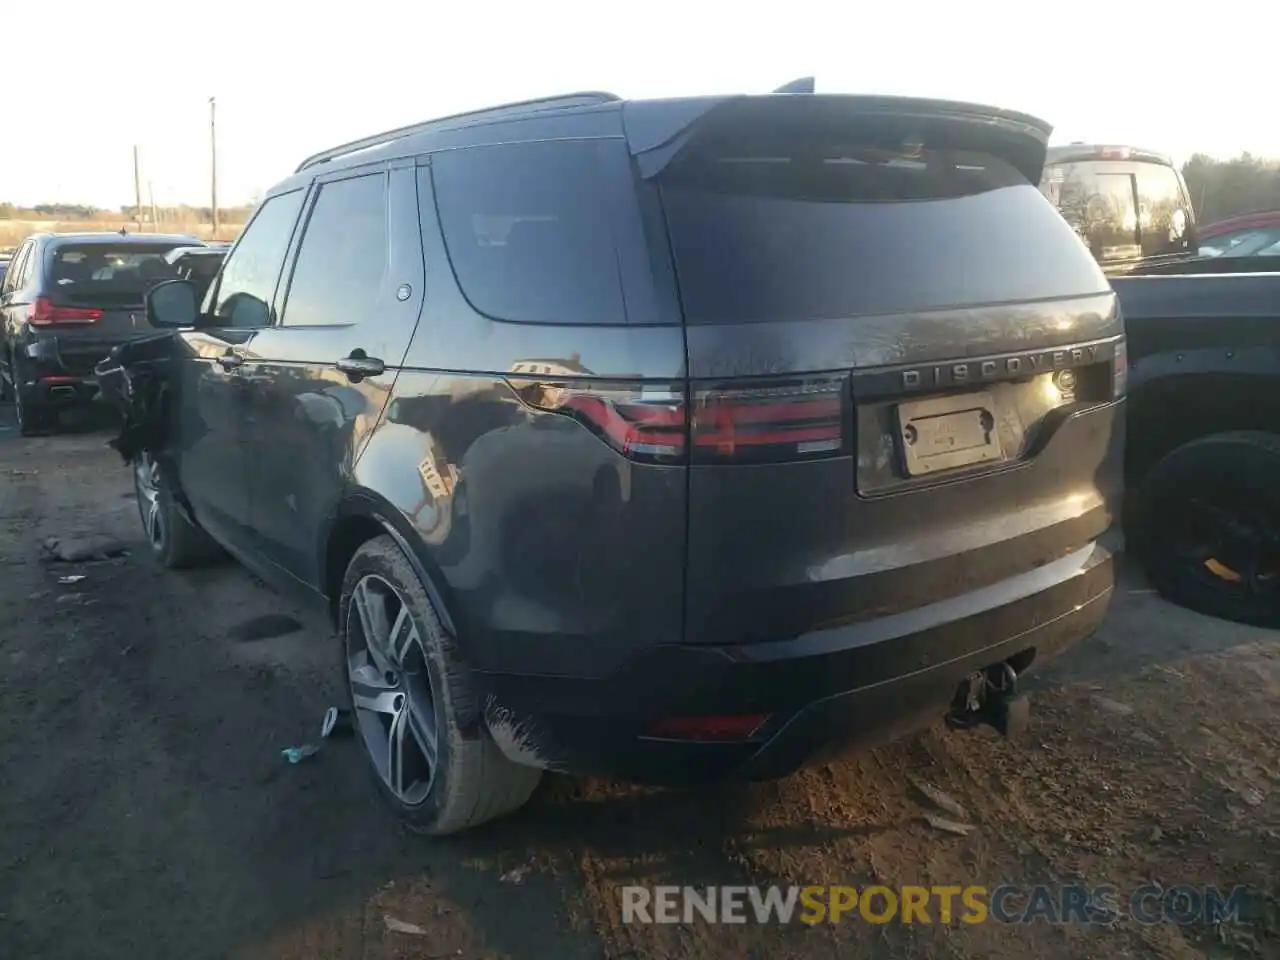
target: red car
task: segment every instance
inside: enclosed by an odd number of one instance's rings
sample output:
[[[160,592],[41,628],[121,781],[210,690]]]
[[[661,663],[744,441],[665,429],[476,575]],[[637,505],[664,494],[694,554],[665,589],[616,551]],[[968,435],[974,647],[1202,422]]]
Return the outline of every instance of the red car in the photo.
[[[1229,218],[1201,227],[1199,231],[1199,254],[1203,257],[1225,257],[1280,256],[1280,211],[1247,214]]]

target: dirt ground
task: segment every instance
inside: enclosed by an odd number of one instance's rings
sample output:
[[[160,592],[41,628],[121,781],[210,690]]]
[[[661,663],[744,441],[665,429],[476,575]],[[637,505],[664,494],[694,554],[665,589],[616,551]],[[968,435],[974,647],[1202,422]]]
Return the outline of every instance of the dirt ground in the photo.
[[[338,679],[330,634],[232,565],[183,574],[159,573],[144,550],[128,474],[92,420],[54,438],[21,440],[0,412],[0,958],[515,958],[519,960],[852,957],[1010,958],[1280,957],[1280,646],[1277,635],[1204,619],[1164,604],[1127,576],[1104,631],[1040,677],[1028,742],[1013,745],[989,731],[955,733],[938,726],[914,738],[775,783],[684,794],[549,777],[521,814],[467,836],[437,842],[403,833],[381,809],[352,741],[336,742],[297,767],[282,762],[280,748],[312,739]],[[870,924],[856,918],[837,925],[624,925],[619,918],[622,884],[1113,884],[1127,893],[1151,878],[1169,884],[1252,886],[1262,905],[1243,922],[1217,925]],[[44,539],[76,532],[117,536],[131,549],[123,559],[75,564],[42,563]],[[963,806],[974,831],[955,836],[927,824],[919,782],[931,783]],[[412,933],[389,929],[388,918],[413,925]]]

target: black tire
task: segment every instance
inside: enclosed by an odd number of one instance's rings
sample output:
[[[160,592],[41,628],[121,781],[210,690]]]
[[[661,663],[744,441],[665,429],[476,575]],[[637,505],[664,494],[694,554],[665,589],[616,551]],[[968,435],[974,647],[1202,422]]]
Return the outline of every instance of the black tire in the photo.
[[[134,465],[134,486],[144,533],[154,556],[161,566],[170,569],[183,569],[207,565],[219,558],[222,552],[219,546],[204,530],[192,523],[175,503],[162,473],[148,454],[142,454]],[[143,475],[150,474],[150,483],[154,490],[154,499]]]
[[[1280,436],[1258,432],[1231,432],[1204,437],[1179,447],[1160,460],[1133,491],[1126,525],[1129,545],[1159,595],[1191,610],[1218,618],[1264,627],[1280,627]]]
[[[12,384],[15,379],[13,371],[13,363],[11,353],[6,352],[3,357],[6,361],[4,372],[0,372],[0,402],[6,402],[13,399],[13,389]]]
[[[57,410],[49,405],[32,402],[22,388],[23,377],[14,357],[10,357],[10,370],[13,381],[15,408],[15,418],[21,436],[36,436],[55,432],[58,424]]]
[[[415,831],[438,836],[457,833],[512,812],[524,805],[540,780],[541,769],[515,764],[504,755],[490,736],[483,717],[483,708],[454,639],[444,632],[427,594],[409,561],[391,537],[380,536],[359,547],[345,573],[338,610],[338,629],[343,670],[355,728],[380,793],[405,824]],[[351,656],[363,643],[351,631],[363,631],[353,599],[358,586],[371,582],[387,585],[395,592],[391,602],[404,604],[419,641],[414,650],[421,650],[417,677],[430,683],[430,712],[434,721],[436,761],[424,797],[411,804],[393,790],[382,774],[364,731],[379,719],[376,715],[355,713]],[[406,683],[411,669],[405,662],[395,664],[405,672]]]

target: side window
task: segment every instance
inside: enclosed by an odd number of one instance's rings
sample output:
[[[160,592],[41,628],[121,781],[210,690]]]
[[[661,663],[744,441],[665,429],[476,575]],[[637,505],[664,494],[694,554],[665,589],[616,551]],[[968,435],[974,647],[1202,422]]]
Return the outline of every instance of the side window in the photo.
[[[468,148],[434,154],[431,163],[438,217],[453,270],[463,293],[477,311],[499,320],[565,324],[623,324],[628,321],[620,276],[620,257],[611,210],[618,209],[617,197],[610,197],[597,141],[552,141]]]
[[[25,266],[30,251],[34,245],[30,240],[21,246],[12,260],[6,273],[3,291],[7,293],[20,288],[23,284],[23,277],[25,270]]]
[[[219,325],[231,327],[261,327],[271,324],[271,302],[305,192],[297,190],[266,200],[251,220],[225,264],[219,279],[212,311]]]
[[[1191,224],[1178,177],[1173,168],[1161,164],[1144,162],[1135,164],[1144,257],[1174,254],[1187,249]]]
[[[304,231],[281,322],[289,326],[357,323],[366,318],[374,306],[388,268],[388,241],[387,176],[382,173],[329,182],[321,187]]]
[[[33,241],[29,245],[17,281],[19,285],[24,288],[30,287],[32,283],[38,281],[41,272],[40,267],[41,252],[37,243]]]

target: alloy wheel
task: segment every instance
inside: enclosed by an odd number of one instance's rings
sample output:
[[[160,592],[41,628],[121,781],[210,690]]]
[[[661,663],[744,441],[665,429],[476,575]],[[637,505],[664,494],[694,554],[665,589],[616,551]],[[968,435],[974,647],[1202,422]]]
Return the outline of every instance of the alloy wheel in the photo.
[[[381,576],[369,573],[356,582],[346,614],[345,652],[356,722],[373,765],[385,785],[398,800],[411,807],[422,803],[430,792],[437,765],[439,737],[434,695],[422,640],[408,604],[399,590]]]

